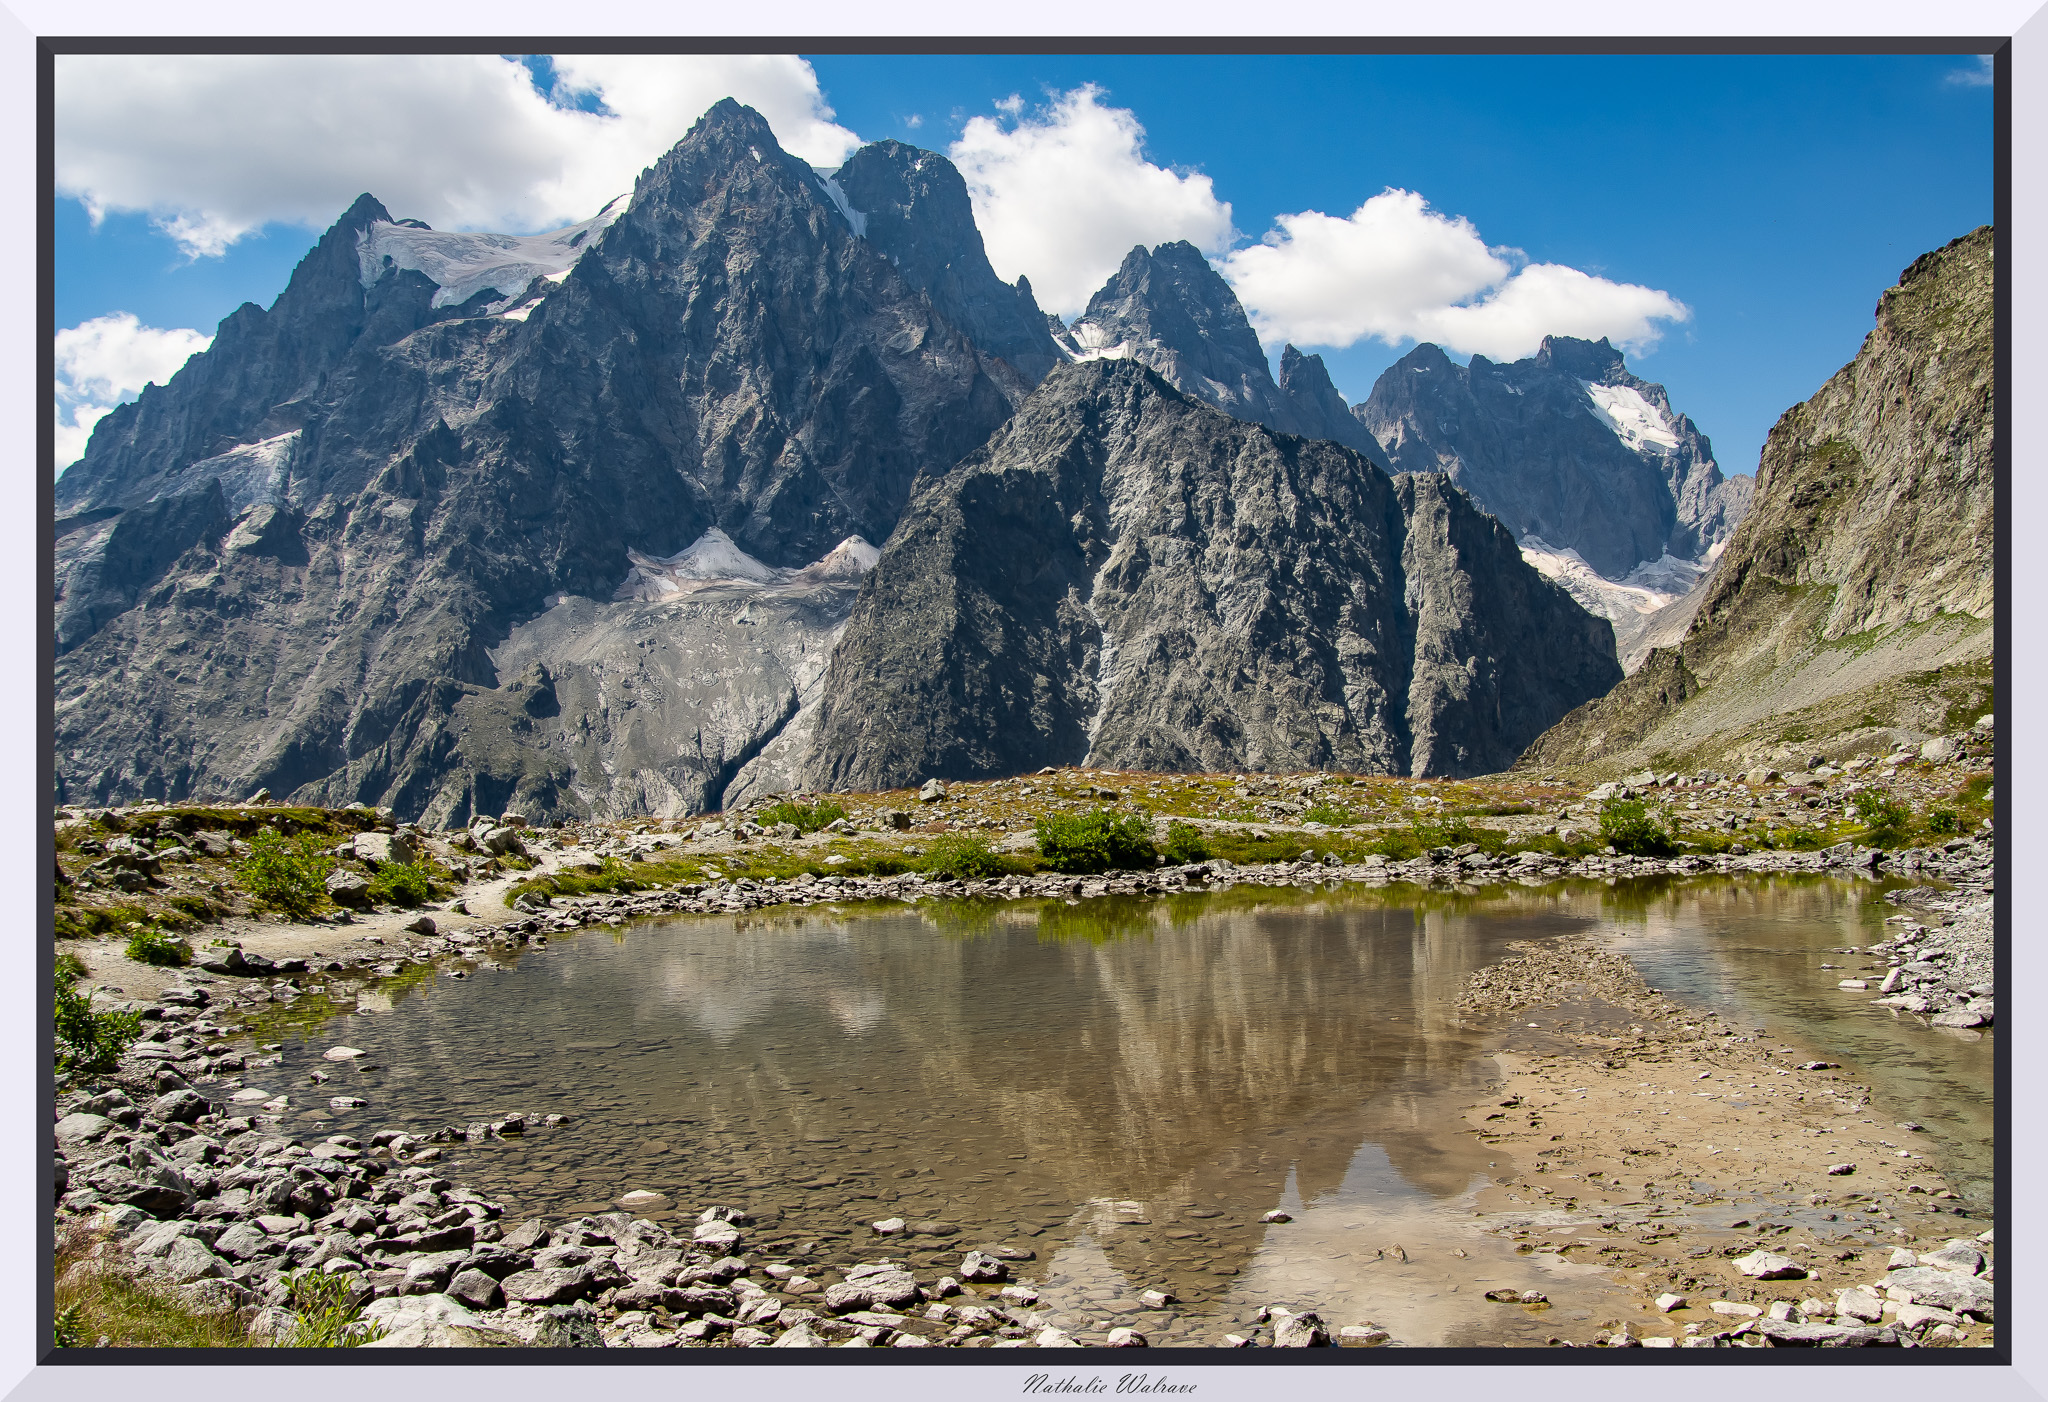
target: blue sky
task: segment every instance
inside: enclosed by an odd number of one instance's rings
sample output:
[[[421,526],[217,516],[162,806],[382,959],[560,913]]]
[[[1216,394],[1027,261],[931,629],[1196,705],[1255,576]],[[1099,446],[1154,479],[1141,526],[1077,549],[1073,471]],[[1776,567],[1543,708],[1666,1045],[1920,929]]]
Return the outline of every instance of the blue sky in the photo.
[[[1850,359],[1869,327],[1878,294],[1917,255],[1989,220],[1992,212],[1991,92],[1969,56],[1655,57],[813,56],[658,85],[617,64],[563,60],[580,89],[553,94],[581,116],[520,111],[541,135],[502,140],[507,120],[447,158],[457,176],[438,176],[399,126],[382,146],[351,130],[349,151],[327,159],[317,124],[241,152],[133,137],[149,148],[124,170],[124,131],[199,129],[187,116],[208,98],[205,79],[159,86],[138,98],[117,75],[60,72],[60,180],[103,206],[96,227],[79,198],[59,197],[56,232],[57,331],[126,313],[143,329],[193,329],[203,335],[244,299],[268,305],[353,181],[438,227],[501,227],[516,232],[585,218],[602,197],[548,185],[547,161],[634,170],[687,126],[722,80],[769,116],[785,146],[826,160],[852,141],[887,137],[945,151],[968,142],[979,154],[955,155],[992,200],[982,222],[1004,275],[1030,270],[1035,287],[1099,284],[1096,268],[1120,246],[1189,235],[1219,261],[1267,332],[1318,348],[1354,402],[1428,327],[1464,325],[1443,309],[1358,307],[1339,327],[1309,315],[1332,266],[1310,254],[1306,227],[1281,240],[1289,259],[1247,257],[1277,220],[1309,213],[1336,243],[1328,257],[1379,257],[1377,244],[1342,219],[1388,188],[1414,192],[1428,209],[1385,207],[1397,224],[1371,237],[1422,239],[1417,257],[1483,262],[1482,245],[1500,254],[1493,287],[1466,300],[1499,297],[1525,262],[1590,275],[1583,325],[1645,330],[1630,361],[1712,437],[1724,471],[1752,471],[1765,433],[1783,412]],[[1074,187],[1030,183],[1029,158],[1079,163],[1100,158],[1104,180],[1127,184],[1115,161],[1154,180],[1126,209]],[[435,110],[426,97],[410,131],[441,130],[508,98],[488,74],[460,106]],[[1528,339],[1538,307],[1472,330],[1471,345],[1512,347]],[[131,346],[110,332],[77,353],[78,376]],[[398,93],[433,76],[379,70],[375,81]],[[1143,127],[1137,156],[1114,151],[1118,133]],[[1347,294],[1357,300],[1387,295],[1369,277]],[[462,197],[444,197],[431,181],[462,182]]]

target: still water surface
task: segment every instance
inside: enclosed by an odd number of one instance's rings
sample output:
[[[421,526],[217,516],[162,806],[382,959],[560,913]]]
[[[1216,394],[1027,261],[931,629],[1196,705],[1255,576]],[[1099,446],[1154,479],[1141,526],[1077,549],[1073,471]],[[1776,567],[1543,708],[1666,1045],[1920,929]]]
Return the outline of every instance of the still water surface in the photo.
[[[1559,1321],[1615,1308],[1598,1268],[1521,1255],[1473,1226],[1470,1195],[1490,1182],[1488,1157],[1457,1117],[1489,1085],[1488,1030],[1460,1024],[1454,1005],[1469,976],[1516,941],[1590,932],[1636,959],[1656,987],[1822,1049],[1873,1084],[1878,1111],[1927,1123],[1945,1157],[1988,1193],[1992,1041],[1956,1042],[1834,989],[1831,948],[1875,941],[1890,908],[1870,883],[1761,878],[1450,894],[1407,887],[1235,891],[1162,900],[795,912],[786,917],[693,917],[577,936],[386,999],[374,994],[287,1049],[267,1084],[302,1095],[325,1047],[340,1041],[369,1051],[368,1068],[340,1074],[319,1092],[364,1095],[366,1110],[305,1112],[304,1129],[420,1128],[560,1110],[568,1126],[458,1150],[450,1175],[501,1198],[514,1218],[602,1211],[633,1188],[669,1194],[678,1215],[717,1201],[747,1207],[759,1220],[751,1246],[769,1259],[807,1243],[824,1263],[886,1256],[949,1269],[966,1247],[1004,1241],[1036,1253],[1020,1270],[1080,1326],[1134,1321],[1170,1339],[1213,1339],[1236,1313],[1274,1300],[1321,1308],[1332,1327],[1370,1316],[1410,1344],[1539,1342]],[[1551,1320],[1480,1300],[1496,1284],[1547,1290],[1561,1305]],[[886,1216],[958,1230],[879,1241],[866,1224]],[[1133,1296],[1156,1286],[1183,1298],[1175,1311],[1144,1312]],[[1297,1220],[1274,1227],[1258,1219],[1278,1206]]]

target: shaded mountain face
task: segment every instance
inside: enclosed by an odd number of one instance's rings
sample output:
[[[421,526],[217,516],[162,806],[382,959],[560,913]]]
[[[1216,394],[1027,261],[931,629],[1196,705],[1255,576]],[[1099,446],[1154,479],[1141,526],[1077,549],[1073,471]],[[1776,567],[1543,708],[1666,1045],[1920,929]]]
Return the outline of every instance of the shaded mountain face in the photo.
[[[1263,350],[1234,292],[1192,244],[1178,240],[1150,250],[1137,246],[1060,339],[1067,356],[1077,360],[1130,358],[1155,370],[1175,388],[1230,415],[1280,431],[1341,442],[1377,461],[1381,455],[1375,440],[1352,417],[1318,356],[1304,356],[1289,344],[1283,351],[1280,381],[1275,382]]]
[[[1749,478],[1723,479],[1708,441],[1688,418],[1673,411],[1665,388],[1634,375],[1610,343],[1546,336],[1536,356],[1504,365],[1476,355],[1462,368],[1434,344],[1419,345],[1382,374],[1356,416],[1378,441],[1395,471],[1444,471],[1523,541],[1554,552],[1573,551],[1598,574],[1615,581],[1665,557],[1702,562],[1730,535],[1749,501]]]
[[[970,778],[1073,763],[1153,770],[1314,769],[1448,776],[1497,770],[1557,716],[1619,680],[1611,630],[1522,561],[1510,535],[1439,474],[1390,479],[1359,453],[1232,419],[1178,392],[1145,365],[1114,358],[1057,369],[992,441],[917,496],[860,595],[825,678],[806,775],[812,787],[887,788],[933,775]]]
[[[824,181],[778,147],[758,113],[723,101],[641,178],[623,215],[592,235],[571,268],[510,293],[468,268],[462,303],[406,259],[364,256],[412,243],[366,195],[322,238],[269,311],[245,305],[169,384],[106,416],[83,459],[60,477],[56,758],[60,801],[93,802],[244,792],[259,785],[311,801],[367,801],[456,816],[509,790],[556,809],[609,811],[609,791],[640,780],[564,769],[560,757],[465,742],[467,711],[500,705],[531,716],[491,658],[516,628],[569,597],[608,602],[632,568],[629,551],[664,559],[715,529],[772,570],[811,565],[851,537],[886,538],[920,476],[938,474],[983,441],[1028,390],[1017,368],[984,351],[872,242],[858,237]],[[633,751],[655,766],[665,744],[675,772],[647,778],[646,791],[718,795],[794,704],[677,709],[672,726]],[[782,651],[813,646],[813,620]],[[906,247],[928,240],[906,218]]]
[[[1025,278],[1013,286],[1001,281],[989,263],[964,181],[952,164],[940,155],[890,140],[860,148],[832,178],[864,237],[890,260],[909,284],[927,293],[937,311],[990,355],[1001,357],[1034,385],[1063,357],[1053,341],[1046,314],[1038,307]]]
[[[1729,543],[1681,642],[1652,653],[1638,675],[1545,733],[1522,762],[1531,767],[1600,761],[1634,768],[1650,756],[1756,759],[1783,742],[1845,754],[1951,729],[1950,712],[1988,706],[1994,605],[1994,235],[1987,225],[1915,261],[1878,303],[1875,326],[1854,360],[1775,424],[1763,451],[1753,504]]]

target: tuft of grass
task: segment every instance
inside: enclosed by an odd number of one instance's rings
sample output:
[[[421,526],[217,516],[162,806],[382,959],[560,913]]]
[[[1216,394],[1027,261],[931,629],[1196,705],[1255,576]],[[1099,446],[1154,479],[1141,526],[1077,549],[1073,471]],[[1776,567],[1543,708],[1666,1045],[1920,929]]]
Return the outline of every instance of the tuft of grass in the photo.
[[[94,1234],[76,1229],[59,1237],[55,1261],[56,1344],[60,1347],[94,1346],[103,1337],[111,1348],[239,1348],[251,1346],[247,1328],[235,1313],[197,1311],[172,1292],[115,1267],[90,1264],[88,1254],[99,1239]]]
[[[772,829],[775,825],[786,822],[796,826],[800,835],[808,835],[848,816],[848,811],[841,802],[831,799],[822,799],[808,804],[794,801],[782,801],[759,810],[753,818],[762,827]]]
[[[962,880],[990,878],[1008,873],[1013,868],[1002,855],[995,852],[985,837],[977,833],[948,832],[936,835],[926,847],[920,864],[926,873]]]
[[[192,951],[189,943],[159,928],[143,927],[128,942],[124,951],[129,959],[149,965],[165,967],[184,967],[191,962]]]
[[[250,840],[252,851],[235,866],[236,881],[263,905],[302,919],[325,900],[324,880],[334,867],[333,859],[321,851],[321,838],[308,832],[290,838],[267,828],[256,831]]]
[[[1303,822],[1313,822],[1332,827],[1350,826],[1358,822],[1359,818],[1351,809],[1326,802],[1319,802],[1302,813]]]
[[[1068,874],[1092,874],[1114,869],[1152,866],[1157,855],[1146,821],[1137,815],[1118,815],[1099,809],[1084,815],[1051,814],[1039,818],[1034,827],[1039,852],[1054,870]]]
[[[1950,837],[1963,831],[1963,818],[1954,808],[1944,805],[1938,805],[1929,810],[1923,822],[1928,834],[1939,837]]]
[[[287,1278],[294,1318],[293,1328],[279,1346],[293,1348],[353,1348],[383,1336],[383,1326],[361,1322],[362,1304],[353,1299],[348,1281],[342,1276],[331,1276],[309,1268]]]
[[[1600,830],[1607,843],[1621,853],[1639,856],[1671,856],[1678,850],[1672,835],[1649,811],[1646,804],[1639,798],[1608,801],[1600,815]]]
[[[1863,825],[1862,837],[1873,846],[1888,848],[1899,846],[1905,841],[1914,816],[1909,805],[1877,789],[1864,789],[1853,796],[1852,805],[1854,812]]]

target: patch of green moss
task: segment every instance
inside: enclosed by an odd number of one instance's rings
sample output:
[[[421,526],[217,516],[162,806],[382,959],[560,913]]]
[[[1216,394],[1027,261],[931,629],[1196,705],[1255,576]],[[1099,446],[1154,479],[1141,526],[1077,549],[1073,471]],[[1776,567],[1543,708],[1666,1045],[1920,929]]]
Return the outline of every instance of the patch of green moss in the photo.
[[[58,906],[55,918],[55,936],[60,939],[90,939],[112,934],[122,930],[130,923],[149,923],[149,910],[139,905],[123,904],[110,906],[79,905],[75,906]]]

